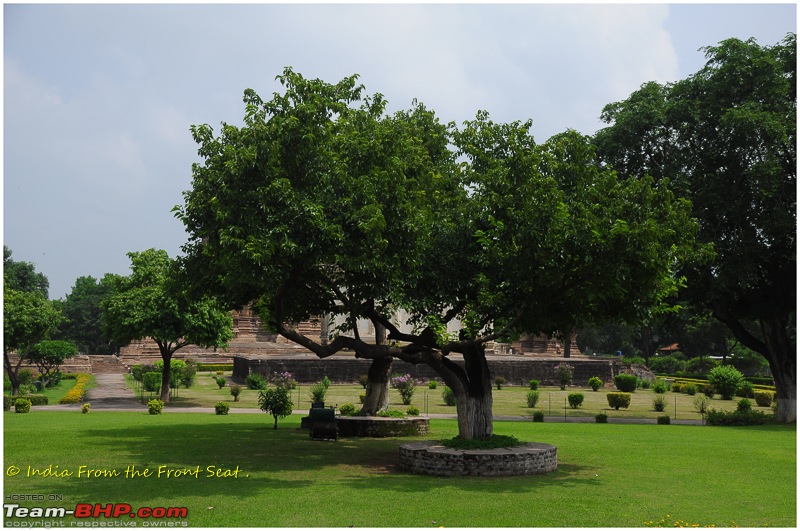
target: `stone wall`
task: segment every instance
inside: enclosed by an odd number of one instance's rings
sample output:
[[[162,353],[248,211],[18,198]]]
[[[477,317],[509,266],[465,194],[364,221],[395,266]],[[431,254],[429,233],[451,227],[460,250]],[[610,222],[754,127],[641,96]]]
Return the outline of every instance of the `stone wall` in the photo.
[[[338,416],[337,423],[340,437],[399,437],[424,435],[429,432],[429,419],[420,417],[400,419],[396,418],[345,416]]]
[[[300,358],[296,357],[234,356],[233,378],[242,382],[251,371],[267,376],[275,372],[290,372],[299,383],[308,383],[320,381],[327,375],[334,383],[357,383],[359,375],[367,374],[370,361],[343,355],[339,355],[322,359],[311,356]],[[505,377],[509,385],[520,385],[527,386],[531,379],[539,380],[541,385],[558,385],[558,378],[555,367],[564,361],[574,367],[573,376],[573,386],[586,386],[589,378],[597,375],[607,386],[613,386],[613,376],[630,370],[629,366],[613,360],[569,359],[537,359],[514,357],[495,356],[487,358],[492,377],[501,376]],[[392,366],[392,374],[411,374],[414,378],[424,381],[435,379],[441,380],[432,368],[425,365],[413,365],[395,359]],[[462,360],[455,361],[463,365]]]
[[[443,447],[435,441],[422,441],[401,445],[400,450],[400,465],[409,472],[437,476],[515,476],[547,473],[557,469],[557,447],[541,443],[526,443],[517,447],[488,450],[460,450]]]

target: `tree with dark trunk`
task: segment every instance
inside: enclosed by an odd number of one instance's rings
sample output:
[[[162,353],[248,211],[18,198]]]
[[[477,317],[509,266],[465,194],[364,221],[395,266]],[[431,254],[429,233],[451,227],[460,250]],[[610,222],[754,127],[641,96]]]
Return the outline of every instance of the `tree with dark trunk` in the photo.
[[[150,249],[139,253],[135,252],[127,253],[131,260],[131,276],[117,278],[113,282],[112,295],[103,300],[104,332],[114,341],[121,345],[126,345],[134,341],[150,338],[157,344],[164,365],[162,373],[161,400],[166,403],[170,401],[171,360],[176,351],[190,343],[205,347],[224,347],[232,337],[232,318],[230,313],[210,297],[195,297],[189,295],[184,285],[184,277],[176,261],[170,259],[164,250]]]
[[[223,125],[218,136],[207,124],[192,128],[203,162],[193,166],[193,184],[177,214],[189,232],[184,269],[195,286],[227,301],[231,308],[251,304],[269,328],[324,358],[346,349],[373,362],[371,371],[376,384],[388,379],[390,359],[431,366],[455,393],[461,438],[483,438],[492,435],[492,385],[485,354],[485,343],[525,332],[553,332],[605,311],[609,317],[646,313],[674,292],[679,282],[673,271],[693,250],[694,223],[688,216],[688,205],[665,189],[640,180],[621,179],[596,161],[588,138],[569,131],[538,147],[530,134],[530,123],[495,124],[484,111],[460,129],[439,123],[434,113],[416,101],[410,110],[387,115],[381,95],[365,96],[354,75],[334,85],[304,78],[288,68],[279,78],[286,90],[265,102],[253,90],[246,90],[244,126]],[[324,344],[303,335],[286,323],[298,323],[315,315],[329,315],[341,323],[332,340]],[[359,337],[357,323],[362,318],[386,330],[386,342],[369,343]],[[375,390],[368,409],[379,407],[381,391]]]
[[[714,259],[683,270],[688,286],[681,296],[700,311],[705,310],[727,326],[741,344],[762,354],[769,362],[777,387],[778,419],[787,422],[796,421],[796,353],[795,346],[796,282],[796,36],[792,33],[775,46],[761,46],[753,40],[728,39],[705,50],[708,61],[702,69],[686,79],[665,86],[649,81],[625,101],[610,104],[603,109],[602,119],[610,126],[597,132],[595,139],[602,160],[624,175],[653,178],[668,183],[671,189],[692,201],[694,214],[700,222],[699,240],[713,245]],[[751,322],[759,322],[758,331],[751,331]]]

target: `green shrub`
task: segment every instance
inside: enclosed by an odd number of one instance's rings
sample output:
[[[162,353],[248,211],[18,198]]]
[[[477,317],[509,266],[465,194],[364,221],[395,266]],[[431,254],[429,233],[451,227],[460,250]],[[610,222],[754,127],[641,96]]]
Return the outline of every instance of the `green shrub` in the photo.
[[[198,370],[198,366],[196,362],[190,359],[186,359],[184,368],[180,371],[179,378],[180,383],[187,389],[191,387],[194,383],[196,379],[196,375]]]
[[[489,438],[477,439],[464,439],[458,436],[450,439],[440,441],[440,444],[448,448],[474,450],[487,450],[491,449],[515,447],[521,444],[517,438],[512,436],[499,435],[493,434]]]
[[[637,387],[647,390],[651,389],[652,381],[648,379],[638,379],[637,382]]]
[[[503,376],[496,376],[494,380],[495,385],[497,389],[497,390],[501,390],[504,385],[505,385],[507,381],[505,377]]]
[[[607,394],[607,399],[609,406],[617,410],[621,408],[628,408],[630,404],[631,398],[631,394],[624,392],[612,392]]]
[[[686,384],[684,387],[684,392],[688,395],[692,396],[696,395],[697,391],[697,386],[694,384],[689,383],[691,384]]]
[[[4,404],[3,409],[5,411],[10,411],[12,402],[11,396],[9,395],[4,394],[3,397]]]
[[[84,403],[81,407],[81,412],[84,414],[86,414],[90,412],[90,407],[91,407],[90,403]]]
[[[217,370],[216,372],[215,370],[215,374],[219,376],[223,375],[224,373],[225,372],[221,370]]]
[[[657,424],[662,425],[669,425],[671,422],[670,416],[667,415],[657,416]]]
[[[637,387],[639,378],[635,375],[631,374],[619,374],[614,377],[614,382],[617,389],[621,392],[627,393],[631,393],[635,391]]]
[[[607,423],[608,421],[608,415],[605,413],[602,413],[602,412],[595,415],[595,422],[598,423]]]
[[[398,418],[405,418],[405,414],[403,412],[396,410],[382,410],[375,414],[379,417]]]
[[[437,389],[438,385],[438,383],[434,380],[432,380],[428,382],[428,388],[429,390],[433,390]]]
[[[216,377],[215,380],[217,384],[219,389],[222,389],[226,384],[226,378],[219,376],[221,377]]]
[[[230,409],[229,405],[225,402],[220,401],[216,403],[214,407],[216,415],[227,415]]]
[[[238,401],[239,396],[241,392],[241,386],[237,384],[234,384],[230,386],[229,390],[230,394],[234,397],[234,402]]]
[[[710,385],[703,385],[701,387],[703,394],[709,398],[713,398],[714,394],[714,387]]]
[[[701,377],[701,378],[708,374],[713,368],[719,366],[719,362],[707,356],[702,356],[693,358],[687,361],[685,365],[685,373],[688,375],[695,375]]]
[[[710,398],[705,395],[698,395],[693,399],[693,403],[695,410],[699,413],[704,416],[708,410],[708,406],[710,402]]]
[[[401,400],[404,405],[410,405],[414,395],[417,384],[416,380],[409,374],[392,377],[390,381],[392,387],[398,390],[398,391],[401,396]]]
[[[366,395],[364,394],[360,394],[359,397],[359,402],[362,404],[364,404],[365,399]]]
[[[746,398],[743,398],[737,402],[737,412],[744,412],[751,411],[752,409],[752,405],[750,401]]]
[[[708,409],[706,416],[707,425],[720,426],[744,426],[761,425],[775,422],[774,415],[766,415],[759,411],[719,411],[712,409]]]
[[[267,382],[265,378],[261,375],[256,373],[251,373],[247,375],[245,382],[248,388],[252,390],[267,390]]]
[[[20,385],[27,385],[32,383],[35,379],[34,371],[31,369],[22,369],[18,371],[18,378]]]
[[[454,393],[451,388],[446,386],[443,390],[442,395],[443,400],[446,406],[456,406],[456,398]]]
[[[326,389],[326,390],[330,387],[331,383],[331,381],[327,375],[325,375],[321,383]]]
[[[666,393],[667,389],[667,385],[665,381],[663,380],[657,379],[652,388],[654,392],[658,394],[662,394]]]
[[[539,381],[535,379],[531,379],[529,382],[529,389],[534,390],[538,390],[540,383]]]
[[[367,388],[369,380],[368,375],[364,374],[358,376],[358,383],[365,389]]]
[[[328,387],[325,386],[324,382],[320,382],[315,384],[311,386],[310,391],[310,395],[312,402],[324,402]]]
[[[754,393],[754,397],[757,405],[761,407],[770,407],[775,399],[775,392],[771,391],[755,390]]]
[[[559,380],[560,388],[561,390],[565,390],[567,386],[571,384],[573,379],[573,374],[574,368],[566,363],[560,363],[556,368],[556,373]]]
[[[754,398],[754,387],[751,381],[743,380],[736,391],[736,396],[743,398]]]
[[[148,413],[152,415],[160,415],[164,407],[164,402],[159,399],[154,399],[149,401],[147,405],[148,407]]]
[[[162,377],[162,372],[147,372],[142,374],[142,381],[143,389],[148,392],[159,392],[161,387]]]
[[[597,391],[601,388],[603,387],[603,381],[598,377],[595,376],[590,378],[587,382],[591,389],[596,392]]]
[[[25,398],[17,398],[14,403],[15,413],[29,413],[31,406],[31,401]]]
[[[535,407],[539,400],[540,396],[540,390],[528,390],[526,395],[527,403],[527,407],[531,408]]]
[[[567,398],[569,404],[571,408],[576,409],[581,406],[584,400],[584,395],[581,393],[570,393]]]
[[[743,375],[735,367],[728,365],[721,365],[712,369],[708,374],[708,379],[710,383],[721,396],[723,400],[731,400],[744,379]]]
[[[343,404],[339,409],[341,415],[346,416],[352,416],[356,414],[357,410],[355,406],[353,404],[347,403],[348,404]]]
[[[660,356],[656,357],[650,358],[649,368],[655,373],[671,375],[677,374],[685,370],[685,362],[673,356]]]
[[[629,364],[646,365],[645,359],[640,356],[623,356],[621,360],[624,363]]]
[[[685,390],[685,384],[680,383],[678,382],[674,382],[671,387],[671,391],[677,393],[683,393]]]
[[[668,404],[666,398],[662,395],[657,395],[653,401],[653,405],[654,411],[659,412],[664,412]]]
[[[211,371],[211,372],[219,370],[226,371],[233,371],[233,363],[225,364],[210,364],[198,363],[196,366],[198,371],[208,372]]]
[[[544,422],[544,412],[542,411],[537,411],[533,413],[532,418],[533,422]]]
[[[407,408],[406,413],[408,416],[419,416],[420,412],[418,408],[414,406],[411,406]]]
[[[48,397],[44,395],[38,394],[31,394],[23,396],[12,396],[12,402],[18,398],[24,398],[29,400],[32,406],[39,406],[48,405],[49,401]]]

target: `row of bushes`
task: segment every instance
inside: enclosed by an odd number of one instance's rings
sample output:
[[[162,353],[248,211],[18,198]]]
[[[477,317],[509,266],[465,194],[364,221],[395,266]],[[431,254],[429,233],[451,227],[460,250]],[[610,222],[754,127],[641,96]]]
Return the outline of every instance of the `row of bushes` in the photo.
[[[134,379],[142,384],[145,391],[156,392],[160,391],[164,365],[163,360],[159,360],[152,364],[138,364],[131,367],[131,374]],[[181,386],[188,388],[194,384],[198,366],[192,359],[181,360],[175,359],[170,361],[170,388],[177,388]]]
[[[71,404],[80,402],[82,400],[85,393],[85,387],[90,383],[92,378],[91,375],[84,373],[80,373],[76,375],[76,384],[66,394],[66,395],[59,400],[59,403],[64,404]]]

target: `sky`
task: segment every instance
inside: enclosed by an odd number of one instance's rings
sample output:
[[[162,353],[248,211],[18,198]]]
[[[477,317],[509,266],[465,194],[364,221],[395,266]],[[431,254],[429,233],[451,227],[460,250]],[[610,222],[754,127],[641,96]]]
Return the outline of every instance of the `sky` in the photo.
[[[538,143],[569,128],[590,135],[602,126],[598,117],[606,104],[625,99],[645,81],[672,82],[692,75],[706,63],[700,48],[733,37],[773,45],[797,28],[796,4],[402,4],[169,4],[3,4],[3,241],[12,251],[14,260],[31,262],[50,279],[50,299],[65,298],[78,277],[129,273],[128,252],[160,247],[175,257],[188,236],[171,211],[191,186],[192,164],[201,161],[189,130],[192,124],[241,124],[244,111],[242,92],[250,87],[266,99],[281,88],[274,78],[288,65],[307,78],[319,78],[332,83],[357,73],[368,94],[379,92],[389,101],[389,111],[409,108],[415,98],[437,112],[441,120],[461,123],[485,109],[496,122],[533,119],[533,135]]]

